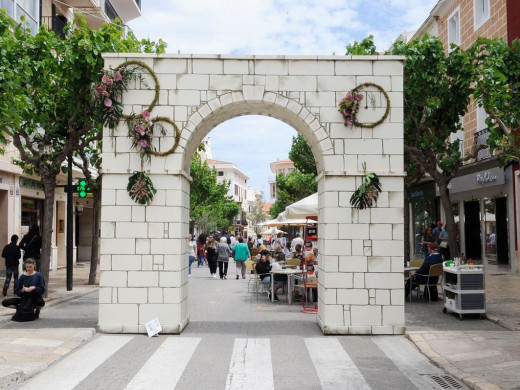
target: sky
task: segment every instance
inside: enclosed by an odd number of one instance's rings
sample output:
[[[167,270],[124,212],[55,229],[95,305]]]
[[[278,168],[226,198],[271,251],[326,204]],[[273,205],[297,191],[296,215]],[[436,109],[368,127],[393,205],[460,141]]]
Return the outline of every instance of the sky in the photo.
[[[167,44],[167,53],[198,54],[304,55],[344,55],[346,45],[372,35],[379,51],[386,50],[401,33],[416,29],[422,24],[438,0],[169,0],[142,0],[142,16],[130,22],[129,26],[138,38],[163,39]],[[284,123],[272,118],[257,116],[243,116],[225,122],[211,131],[212,153],[215,160],[232,162],[249,177],[248,185],[263,191],[266,201],[269,195],[268,178],[273,176],[268,165],[277,159],[287,158],[296,131]],[[248,137],[243,137],[244,129],[247,129]]]

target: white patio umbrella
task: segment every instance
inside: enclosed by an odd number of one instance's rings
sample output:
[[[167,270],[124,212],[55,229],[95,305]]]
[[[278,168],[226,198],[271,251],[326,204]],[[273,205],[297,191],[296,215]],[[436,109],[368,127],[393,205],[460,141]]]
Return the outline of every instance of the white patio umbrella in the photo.
[[[319,194],[315,193],[303,199],[288,206],[287,206],[284,212],[285,219],[304,219],[308,216],[318,216],[318,195]]]

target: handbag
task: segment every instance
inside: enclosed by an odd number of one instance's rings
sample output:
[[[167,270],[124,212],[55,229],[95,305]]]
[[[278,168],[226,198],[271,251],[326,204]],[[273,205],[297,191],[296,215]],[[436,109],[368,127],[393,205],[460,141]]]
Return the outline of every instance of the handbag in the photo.
[[[446,249],[448,246],[448,241],[442,241],[439,245],[440,248]]]

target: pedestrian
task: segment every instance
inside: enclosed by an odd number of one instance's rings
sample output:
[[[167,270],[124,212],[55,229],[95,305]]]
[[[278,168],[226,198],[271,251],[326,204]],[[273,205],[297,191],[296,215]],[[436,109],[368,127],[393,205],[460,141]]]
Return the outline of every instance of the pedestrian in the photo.
[[[205,250],[206,236],[204,233],[200,233],[197,239],[197,265],[198,267],[203,266],[208,263],[207,262],[205,256]]]
[[[254,241],[251,235],[250,237],[249,235],[247,243],[249,251],[250,250],[254,248]]]
[[[240,236],[238,239],[238,243],[234,246],[233,251],[233,256],[235,261],[236,267],[236,279],[238,280],[241,274],[243,279],[247,278],[246,277],[246,268],[245,261],[249,259],[251,254],[247,245],[244,241],[243,237]]]
[[[210,278],[216,278],[217,260],[218,256],[217,249],[217,245],[215,239],[213,235],[209,235],[206,244],[206,259],[208,263],[210,271]],[[227,240],[224,236],[223,238],[225,238],[227,242]]]
[[[227,274],[229,259],[230,254],[231,256],[231,250],[229,246],[225,237],[222,237],[219,244],[217,246],[217,258],[219,271],[219,275],[222,280],[227,278]]]
[[[429,255],[428,248],[429,244],[431,244],[435,242],[435,237],[431,228],[432,227],[428,227],[423,235],[422,234],[421,240],[422,248],[421,248],[424,254],[424,258],[426,261],[426,259]]]
[[[39,226],[36,224],[32,224],[30,228],[28,233],[22,239],[20,243],[20,249],[24,251],[23,259],[25,264],[25,261],[28,258],[33,258],[36,262],[36,271],[39,272],[41,264],[41,253],[42,239],[39,232]],[[24,264],[24,270],[25,266]]]
[[[43,299],[43,295],[45,292],[45,281],[43,275],[35,270],[36,266],[36,260],[30,257],[25,259],[26,272],[19,278],[15,288],[15,294],[19,297],[3,299],[2,304],[5,307],[16,309],[16,313],[12,318],[13,321],[32,321],[39,318],[40,310],[46,303]]]
[[[257,234],[257,238],[255,239],[254,246],[255,248],[259,248],[260,246],[264,244],[263,239],[261,234]]]
[[[188,237],[188,241],[189,259],[189,277],[191,277],[191,268],[192,264],[197,256],[197,244],[195,240],[193,239],[193,235],[189,233]]]
[[[20,249],[17,244],[19,237],[16,235],[11,235],[11,242],[5,246],[2,252],[2,256],[5,260],[6,272],[6,277],[3,289],[3,296],[6,296],[10,283],[12,277],[14,274],[13,291],[14,293],[16,286],[16,284],[18,282],[19,272],[19,260],[21,257],[21,253]]]
[[[304,244],[304,242],[302,238],[300,237],[300,233],[296,233],[295,238],[292,240],[291,245],[291,253],[295,251],[296,245],[300,245],[300,248],[303,248]]]
[[[438,245],[434,243],[428,245],[429,255],[418,270],[414,273],[410,275],[410,277],[405,284],[405,301],[412,290],[416,288],[418,284],[412,284],[413,280],[419,283],[425,283],[429,282],[431,284],[428,288],[424,293],[425,298],[428,293],[432,301],[438,301],[438,292],[436,284],[439,277],[433,277],[429,279],[428,278],[429,271],[431,266],[443,262],[442,256],[439,254]]]

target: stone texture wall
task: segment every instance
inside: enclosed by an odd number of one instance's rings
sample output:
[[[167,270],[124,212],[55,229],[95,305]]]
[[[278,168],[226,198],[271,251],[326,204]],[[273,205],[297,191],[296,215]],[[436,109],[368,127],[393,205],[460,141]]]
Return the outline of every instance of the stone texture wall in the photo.
[[[151,177],[158,192],[150,206],[136,205],[128,196],[126,190],[128,177],[141,166],[137,152],[131,149],[126,124],[122,124],[112,134],[105,130],[103,148],[103,192],[99,331],[119,333],[145,332],[144,324],[157,316],[166,333],[179,333],[189,321],[187,240],[189,221],[189,165],[199,143],[217,125],[236,116],[248,114],[268,115],[280,119],[295,128],[308,142],[317,161],[319,196],[319,310],[317,320],[324,333],[355,334],[395,334],[404,332],[403,243],[403,149],[402,58],[390,56],[329,57],[134,55],[130,57],[107,54],[104,64],[114,67],[128,60],[138,59],[150,66],[158,76],[161,88],[159,101],[151,116],[166,116],[175,121],[182,132],[179,147],[175,153],[166,157],[155,157],[143,167]],[[374,129],[345,127],[336,106],[346,93],[365,81],[376,83],[388,93],[391,105],[390,116]],[[367,170],[380,175],[383,189],[376,207],[361,211],[350,207],[349,199],[362,180],[364,162]],[[141,113],[153,99],[153,80],[145,74],[142,81],[133,84],[123,98],[125,113]],[[375,93],[367,109],[361,108],[359,121],[376,122],[384,111],[382,95]],[[173,146],[173,132],[166,125],[167,135],[155,141],[157,149],[164,151]]]

